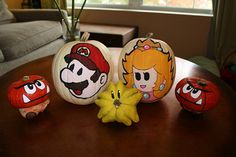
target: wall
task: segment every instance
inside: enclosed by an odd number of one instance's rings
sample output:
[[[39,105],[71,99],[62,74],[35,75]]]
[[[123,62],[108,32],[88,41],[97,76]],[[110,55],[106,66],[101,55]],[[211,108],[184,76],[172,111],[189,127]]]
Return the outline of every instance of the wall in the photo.
[[[23,0],[5,0],[6,4],[7,3],[9,8],[13,9],[17,9],[21,8],[21,4]]]
[[[194,56],[200,55],[207,56],[207,49],[208,37],[210,26],[211,16],[200,16],[186,15],[168,14],[153,12],[124,11],[116,10],[102,10],[86,9],[83,13],[80,20],[81,22],[88,23],[105,24],[118,25],[137,26],[139,29],[139,36],[143,37],[149,32],[153,32],[156,36],[156,38],[163,40],[169,44],[172,48],[176,55],[180,57],[187,58]],[[6,0],[10,8],[20,8],[20,4],[23,0]]]
[[[139,30],[139,36],[143,37],[149,32],[153,32],[157,38],[163,40],[169,44],[172,48],[176,55],[184,58],[188,58],[193,56],[200,55],[207,56],[207,49],[208,37],[210,26],[211,17],[207,16],[180,15],[174,14],[167,14],[152,12],[139,12],[119,11],[89,10],[85,10],[82,15],[81,20],[82,22],[91,23],[108,24],[123,25],[134,26],[138,26]]]

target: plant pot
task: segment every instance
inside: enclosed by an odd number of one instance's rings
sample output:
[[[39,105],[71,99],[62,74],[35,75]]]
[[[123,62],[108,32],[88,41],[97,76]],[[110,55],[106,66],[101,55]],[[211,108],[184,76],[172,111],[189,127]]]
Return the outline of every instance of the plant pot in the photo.
[[[73,23],[76,23],[76,27],[73,29],[71,25],[72,25],[72,21],[67,19],[65,20],[66,19],[62,19],[62,23],[63,35],[63,39],[67,42],[78,40],[80,40],[80,27],[79,20],[76,21],[76,19],[74,20],[75,22]],[[66,23],[67,21],[67,25]]]

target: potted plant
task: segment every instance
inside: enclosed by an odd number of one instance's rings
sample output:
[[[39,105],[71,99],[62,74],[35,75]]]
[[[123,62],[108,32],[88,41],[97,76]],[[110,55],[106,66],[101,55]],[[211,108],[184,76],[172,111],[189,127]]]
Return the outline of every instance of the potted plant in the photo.
[[[75,9],[75,0],[72,0],[71,17],[71,19],[70,19],[63,14],[61,9],[57,0],[54,0],[54,2],[61,15],[63,19],[63,21],[66,27],[67,31],[67,38],[66,40],[67,42],[70,41],[78,40],[80,38],[77,33],[78,29],[76,28],[78,24],[80,16],[83,10],[87,0],[84,0],[80,9],[80,10],[76,16]]]

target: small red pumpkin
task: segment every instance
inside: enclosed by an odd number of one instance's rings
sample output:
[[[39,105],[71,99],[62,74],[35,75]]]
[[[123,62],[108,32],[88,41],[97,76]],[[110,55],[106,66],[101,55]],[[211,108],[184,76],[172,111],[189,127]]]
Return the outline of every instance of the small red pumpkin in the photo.
[[[216,106],[218,102],[219,98],[219,90],[217,86],[213,83],[204,79],[195,77],[189,77],[181,80],[176,86],[175,90],[175,94],[177,99],[185,110],[196,113],[202,113],[206,112]]]
[[[13,107],[18,108],[22,116],[28,119],[35,117],[39,112],[43,112],[49,103],[49,98],[48,94],[50,90],[48,84],[48,82],[41,76],[36,75],[32,75],[30,76],[25,76],[21,79],[11,84],[8,89],[8,98],[10,102],[10,103]]]

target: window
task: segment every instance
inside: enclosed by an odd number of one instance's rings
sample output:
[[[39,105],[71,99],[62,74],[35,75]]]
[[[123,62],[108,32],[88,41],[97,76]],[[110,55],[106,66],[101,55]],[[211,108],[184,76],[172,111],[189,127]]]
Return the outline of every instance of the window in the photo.
[[[165,11],[180,12],[195,13],[199,13],[212,14],[212,0],[87,0],[87,2],[86,7],[107,8],[131,9],[138,10],[152,10]],[[76,6],[81,6],[82,1],[84,0],[75,0],[76,4]],[[68,6],[69,7],[71,7],[71,0],[67,0]]]

